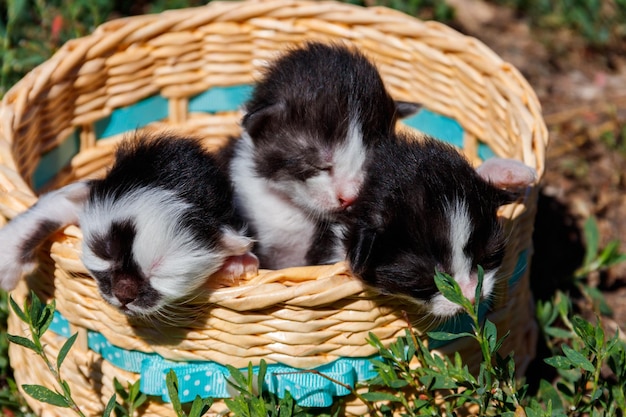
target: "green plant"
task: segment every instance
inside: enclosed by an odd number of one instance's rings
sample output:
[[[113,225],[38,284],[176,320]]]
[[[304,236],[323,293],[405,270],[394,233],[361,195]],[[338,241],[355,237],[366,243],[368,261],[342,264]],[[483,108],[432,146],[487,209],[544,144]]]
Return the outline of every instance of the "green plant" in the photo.
[[[143,13],[154,13],[169,9],[196,6],[207,3],[201,0],[157,0],[144,5],[131,2],[113,2],[106,0],[0,0],[0,97],[28,72],[54,54],[62,44],[71,39],[88,35],[100,24],[111,18]]]
[[[589,284],[588,279],[590,274],[605,271],[613,266],[626,261],[626,254],[620,252],[620,242],[617,240],[610,241],[604,248],[600,248],[600,236],[596,219],[591,217],[586,220],[583,228],[583,232],[586,245],[585,255],[582,266],[578,268],[573,277],[575,285],[588,300],[593,304],[594,308],[598,314],[611,315],[611,310],[603,296],[601,291],[595,286]]]
[[[232,380],[227,381],[239,394],[233,398],[224,400],[228,407],[234,416],[239,417],[297,417],[320,416],[336,416],[341,414],[341,401],[338,401],[330,410],[308,409],[297,405],[291,394],[287,391],[282,399],[265,389],[264,381],[267,370],[266,362],[262,359],[256,375],[253,371],[252,363],[248,367],[247,372],[243,372],[231,366],[227,366]],[[332,381],[332,379],[316,372],[318,374]]]
[[[567,28],[576,31],[593,46],[601,46],[606,45],[613,41],[622,39],[626,33],[626,1],[622,0],[605,1],[601,0],[499,0],[494,2],[512,5],[529,17],[533,25],[548,28]]]
[[[526,386],[521,386],[515,379],[515,365],[512,354],[502,358],[497,353],[506,337],[498,338],[497,330],[494,324],[488,320],[480,321],[478,307],[465,298],[455,280],[448,275],[437,273],[435,279],[438,288],[445,297],[461,306],[472,321],[473,332],[452,333],[440,332],[428,333],[431,338],[441,340],[452,340],[463,337],[473,338],[479,345],[483,358],[477,375],[473,375],[462,361],[458,353],[452,358],[440,356],[431,352],[411,330],[407,329],[405,337],[399,339],[387,348],[372,334],[370,342],[379,349],[382,359],[373,362],[379,376],[368,383],[369,391],[362,396],[372,402],[377,401],[376,415],[391,415],[399,411],[408,416],[440,415],[443,410],[455,410],[461,407],[473,407],[478,415],[484,416],[489,415],[515,416],[523,409],[522,402],[525,394]],[[480,269],[477,291],[479,295],[482,287],[483,272]],[[423,366],[417,367],[411,366],[414,358]]]
[[[121,402],[122,403],[116,402],[114,408],[117,417],[130,417],[134,415],[136,410],[137,410],[147,401],[148,397],[139,391],[140,385],[140,381],[138,380],[134,383],[128,382],[125,388],[115,377],[113,381],[116,396],[120,398]]]
[[[445,22],[449,22],[453,20],[455,10],[444,0],[349,0],[346,2],[366,6],[384,6],[401,11],[410,15],[420,17],[421,19],[434,20]]]
[[[74,401],[69,384],[61,376],[60,369],[68,354],[75,342],[78,334],[71,335],[59,350],[56,361],[52,361],[46,352],[45,346],[42,342],[42,337],[52,323],[55,310],[55,300],[44,305],[33,291],[30,296],[30,300],[25,302],[23,309],[18,306],[11,297],[9,301],[12,310],[28,327],[30,334],[30,338],[8,334],[7,338],[11,342],[33,351],[41,358],[57,383],[57,390],[53,390],[44,386],[35,384],[27,384],[20,386],[26,394],[39,401],[59,407],[71,409],[77,416],[85,417],[78,404]],[[105,407],[103,417],[109,417],[115,408],[117,417],[132,416],[134,412],[146,399],[145,395],[139,393],[139,383],[129,384],[128,391],[125,391],[119,382],[114,380],[117,394],[121,393],[125,407],[116,402],[117,395],[112,396]]]
[[[170,370],[166,377],[166,384],[172,405],[177,417],[199,417],[205,414],[209,409],[213,403],[213,399],[204,399],[198,396],[194,399],[188,412],[184,411],[178,395],[178,380],[174,371],[170,369]]]

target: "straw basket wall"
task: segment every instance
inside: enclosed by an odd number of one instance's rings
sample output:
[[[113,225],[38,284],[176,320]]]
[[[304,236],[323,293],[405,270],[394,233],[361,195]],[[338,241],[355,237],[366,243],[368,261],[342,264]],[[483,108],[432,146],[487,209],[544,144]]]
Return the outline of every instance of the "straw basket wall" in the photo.
[[[111,151],[124,132],[138,128],[175,129],[205,138],[208,146],[217,147],[238,131],[239,109],[264,63],[286,47],[315,38],[355,44],[376,62],[394,98],[423,103],[428,110],[407,123],[426,130],[444,122],[441,138],[455,141],[475,163],[492,154],[519,159],[542,174],[547,135],[536,96],[517,70],[475,39],[460,34],[441,24],[426,22],[383,8],[364,8],[330,2],[269,0],[241,2],[212,2],[208,6],[116,20],[101,26],[90,36],[66,43],[51,59],[26,76],[3,98],[0,114],[0,225],[35,203],[38,194],[82,178],[100,176],[111,161]],[[220,373],[225,363],[241,368],[264,359],[278,369],[317,368],[349,383],[367,375],[367,358],[377,353],[365,340],[371,331],[387,344],[405,332],[404,310],[420,326],[420,311],[397,300],[376,295],[351,276],[343,264],[261,272],[232,287],[221,289],[182,308],[176,323],[130,321],[102,301],[79,259],[81,231],[75,226],[55,235],[39,252],[40,267],[11,294],[20,304],[32,288],[45,300],[56,299],[59,314],[45,340],[53,357],[69,334],[79,332],[79,341],[64,364],[63,374],[86,415],[98,416],[112,393],[113,379],[135,381],[141,373],[143,390],[153,395],[142,416],[174,415],[166,399],[161,398],[165,370],[174,366],[181,382],[192,381],[189,389],[181,389],[182,400],[194,398],[196,388],[217,397],[222,387],[208,385],[212,376],[228,377]],[[534,354],[535,330],[528,281],[528,271],[537,192],[534,186],[524,201],[500,210],[510,237],[501,274],[502,287],[488,317],[503,331],[512,331],[502,350],[515,351],[518,368],[523,371]],[[53,384],[40,362],[19,346],[11,346],[10,355],[18,384]],[[321,382],[275,377],[275,390],[305,391],[300,396],[304,405],[318,405],[346,392],[312,393],[307,385]],[[441,353],[460,351],[470,364],[480,362],[480,353],[472,343],[461,341],[439,347]],[[35,410],[43,416],[65,416],[65,411],[27,399]],[[11,315],[9,332],[25,336],[24,325]],[[354,401],[347,407],[347,414],[362,414],[364,408]],[[213,411],[225,407],[219,400]]]

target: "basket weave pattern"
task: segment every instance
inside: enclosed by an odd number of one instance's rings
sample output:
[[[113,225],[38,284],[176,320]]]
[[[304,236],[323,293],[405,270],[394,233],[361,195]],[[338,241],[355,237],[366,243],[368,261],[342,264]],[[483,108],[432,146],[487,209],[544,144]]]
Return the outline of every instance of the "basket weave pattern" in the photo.
[[[439,23],[424,22],[384,8],[364,8],[330,2],[270,0],[237,2],[213,2],[206,6],[116,20],[102,25],[92,35],[66,43],[52,58],[29,74],[4,97],[0,111],[0,225],[35,203],[37,191],[59,187],[75,180],[102,175],[123,132],[103,129],[102,122],[115,120],[116,111],[156,98],[164,102],[166,114],[139,125],[152,129],[172,129],[206,138],[207,146],[215,148],[239,131],[237,108],[195,111],[195,98],[209,91],[252,84],[265,63],[287,47],[312,39],[348,42],[357,46],[376,63],[389,90],[396,99],[420,102],[431,111],[457,120],[464,129],[463,150],[476,163],[481,140],[498,156],[516,158],[543,173],[547,133],[536,96],[518,71],[474,38],[464,36]],[[12,293],[19,305],[32,288],[44,299],[56,298],[57,308],[81,337],[65,363],[63,373],[86,414],[99,415],[111,393],[113,378],[134,381],[138,376],[115,367],[87,347],[87,330],[101,333],[110,343],[127,350],[157,353],[167,359],[211,361],[241,367],[264,360],[300,368],[315,367],[343,357],[367,357],[377,352],[364,340],[371,331],[387,344],[403,334],[407,325],[401,312],[406,310],[420,331],[420,309],[371,292],[349,273],[344,263],[261,272],[228,288],[221,288],[181,309],[181,316],[190,314],[184,324],[131,321],[99,297],[95,284],[79,260],[81,231],[73,226],[58,234],[39,251],[40,267]],[[515,351],[518,369],[523,370],[534,355],[535,332],[527,266],[510,286],[505,285],[520,263],[529,261],[537,190],[532,189],[524,202],[504,207],[501,212],[509,238],[505,259],[500,274],[503,284],[489,317],[501,331],[512,331],[502,350]],[[12,345],[10,353],[18,384],[37,383],[52,386],[52,380],[29,352]],[[67,146],[77,148],[68,165],[52,176],[40,175],[44,159]],[[480,362],[480,353],[471,342],[460,341],[439,348],[442,353],[460,351],[469,363]],[[169,404],[155,400],[148,403],[143,416],[173,415]],[[43,416],[61,416],[64,412],[33,401],[30,405]],[[65,339],[50,332],[44,338],[54,356]],[[15,316],[10,316],[9,333],[24,335],[24,327]],[[347,411],[358,416],[364,409],[355,402]],[[139,111],[126,118],[150,116],[150,111]]]

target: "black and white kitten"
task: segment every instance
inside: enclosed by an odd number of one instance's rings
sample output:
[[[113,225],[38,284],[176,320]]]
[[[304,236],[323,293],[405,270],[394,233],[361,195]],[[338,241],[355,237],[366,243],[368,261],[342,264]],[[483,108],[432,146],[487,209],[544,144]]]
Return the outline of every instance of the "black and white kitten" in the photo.
[[[257,270],[258,260],[250,252],[252,240],[243,234],[243,224],[237,216],[232,203],[233,192],[227,175],[197,140],[169,135],[128,137],[117,149],[114,164],[103,179],[75,183],[42,196],[34,206],[18,216],[0,231],[0,286],[7,290],[14,288],[21,275],[35,268],[35,250],[50,234],[70,224],[79,224],[83,234],[81,260],[94,278],[104,299],[128,315],[143,315],[152,313],[173,302],[194,295],[206,282],[209,276],[217,272],[235,277]]]
[[[370,168],[359,198],[353,206],[353,223],[347,233],[346,242],[349,262],[353,272],[382,293],[404,296],[424,306],[434,316],[444,317],[456,315],[461,308],[447,299],[437,290],[433,277],[436,270],[450,274],[458,283],[464,295],[473,302],[477,285],[477,265],[483,266],[484,272],[482,298],[489,298],[494,288],[496,273],[503,260],[506,238],[497,217],[498,208],[515,200],[523,190],[535,181],[535,172],[518,161],[499,159],[485,162],[480,175],[454,147],[429,137],[418,138],[402,132],[397,141],[384,142],[375,152],[375,162]]]
[[[342,242],[344,224],[337,218],[350,207],[357,197],[365,177],[370,154],[376,145],[388,137],[395,127],[396,119],[417,111],[417,105],[394,101],[387,91],[375,66],[360,52],[342,45],[312,42],[284,54],[270,64],[245,107],[245,114],[242,121],[243,133],[232,145],[231,176],[235,186],[235,201],[256,239],[255,252],[264,268],[277,269],[294,266],[332,263],[345,259],[345,249]]]

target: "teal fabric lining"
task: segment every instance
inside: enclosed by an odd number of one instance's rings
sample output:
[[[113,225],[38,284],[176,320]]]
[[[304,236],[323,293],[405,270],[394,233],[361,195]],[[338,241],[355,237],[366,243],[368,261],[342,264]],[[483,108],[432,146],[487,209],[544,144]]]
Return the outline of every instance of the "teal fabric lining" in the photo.
[[[169,113],[168,101],[164,97],[157,95],[140,101],[130,106],[114,110],[111,115],[98,121],[93,125],[97,139],[102,139],[138,129],[144,127],[153,122],[166,119]],[[245,84],[236,86],[222,87],[214,87],[189,99],[188,112],[198,112],[213,113],[225,111],[234,111],[240,109],[250,96],[254,85]],[[39,190],[63,169],[79,151],[80,140],[78,134],[75,132],[60,145],[43,155],[31,179],[35,190]],[[432,112],[426,109],[422,109],[415,115],[403,120],[405,124],[459,147],[463,147],[463,129],[459,123],[453,119]],[[495,156],[492,150],[484,143],[479,143],[478,155],[483,160]]]
[[[170,361],[157,354],[126,350],[113,345],[100,333],[88,330],[88,346],[111,364],[126,371],[141,374],[140,390],[147,395],[160,396],[165,402],[169,401],[165,380],[166,375],[171,368],[176,372],[179,382],[179,395],[182,402],[191,402],[198,394],[202,397],[225,398],[231,397],[227,381],[231,376],[226,366],[210,361],[184,362]],[[308,407],[329,407],[333,402],[334,397],[347,395],[351,393],[345,387],[317,374],[280,364],[269,364],[264,382],[265,388],[283,398],[286,391],[290,392],[298,405]],[[369,357],[353,358],[342,358],[314,369],[347,386],[353,387],[359,382],[368,380],[376,376],[371,359],[383,360],[379,355]],[[435,330],[452,333],[471,332],[472,324],[467,314],[449,320]],[[510,287],[516,284],[527,269],[529,250],[524,250],[520,254],[514,270],[509,280]],[[54,316],[50,330],[64,337],[70,337],[69,322],[57,311]],[[447,342],[429,339],[429,346],[434,349],[444,346]],[[485,302],[480,305],[479,315],[484,318],[489,309],[489,303]],[[258,367],[254,367],[253,372],[258,374]],[[248,369],[240,369],[245,374]]]
[[[193,97],[189,101],[188,112],[194,112],[215,113],[219,112],[232,111],[239,109],[248,99],[251,95],[253,89],[253,85],[240,85],[236,86],[213,88]]]
[[[435,138],[447,142],[460,148],[463,148],[463,136],[464,132],[462,127],[456,120],[433,112],[423,108],[417,114],[402,120],[403,123]]]
[[[98,139],[101,139],[128,132],[144,127],[153,122],[165,119],[169,113],[169,105],[168,100],[161,96],[156,95],[142,100],[130,106],[114,110],[111,115],[95,123],[95,134]]]
[[[57,175],[63,167],[67,166],[75,155],[79,152],[80,146],[80,141],[79,136],[75,130],[70,136],[65,139],[62,143],[42,155],[38,164],[31,178],[33,188],[38,191]]]

